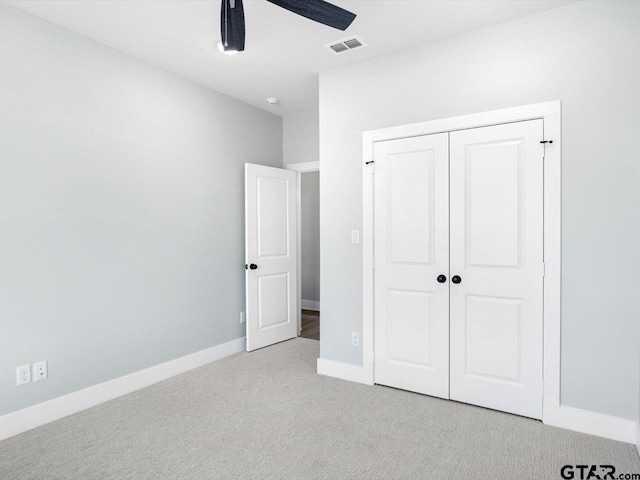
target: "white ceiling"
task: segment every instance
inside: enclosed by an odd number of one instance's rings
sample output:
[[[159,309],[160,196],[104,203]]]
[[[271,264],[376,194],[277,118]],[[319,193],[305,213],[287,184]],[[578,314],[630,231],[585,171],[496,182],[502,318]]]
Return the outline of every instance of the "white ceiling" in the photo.
[[[394,51],[422,44],[571,3],[576,0],[336,0],[332,2],[357,14],[357,18],[345,33],[291,13],[263,0],[244,0],[247,37],[246,51],[232,57],[218,53],[220,0],[6,0],[7,3],[236,98],[281,116],[316,109],[318,99],[318,73],[324,71]],[[358,35],[368,43],[367,47],[337,56],[330,53],[323,45],[353,35]],[[266,103],[265,97],[278,97],[281,103],[272,107]]]

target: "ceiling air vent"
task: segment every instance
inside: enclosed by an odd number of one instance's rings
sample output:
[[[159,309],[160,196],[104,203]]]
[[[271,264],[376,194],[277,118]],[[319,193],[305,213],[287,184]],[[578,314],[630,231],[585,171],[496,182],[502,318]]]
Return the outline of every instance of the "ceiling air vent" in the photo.
[[[337,55],[351,50],[366,46],[367,45],[361,38],[357,36],[353,36],[342,40],[337,42],[333,42],[325,45],[326,48],[333,53]]]

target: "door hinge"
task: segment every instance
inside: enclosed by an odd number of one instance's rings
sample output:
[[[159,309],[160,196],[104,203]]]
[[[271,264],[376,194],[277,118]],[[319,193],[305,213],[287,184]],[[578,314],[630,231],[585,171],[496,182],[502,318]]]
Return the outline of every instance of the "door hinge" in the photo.
[[[542,276],[544,279],[546,272],[546,266],[544,262],[542,264]]]

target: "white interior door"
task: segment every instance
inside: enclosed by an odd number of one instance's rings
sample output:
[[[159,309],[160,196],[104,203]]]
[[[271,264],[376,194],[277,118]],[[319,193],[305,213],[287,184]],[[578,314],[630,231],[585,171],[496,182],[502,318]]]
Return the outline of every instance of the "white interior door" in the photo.
[[[528,121],[454,132],[450,133],[450,172],[451,310],[451,364],[450,391],[451,399],[539,419],[542,415],[543,291],[543,144],[543,120]]]
[[[376,143],[374,148],[375,218],[375,383],[446,398],[449,394],[449,299],[448,278],[449,274],[448,201],[448,134],[440,134]]]
[[[297,290],[296,193],[296,173],[292,171],[252,164],[245,164],[245,222],[247,351],[253,350],[292,338],[297,336]]]

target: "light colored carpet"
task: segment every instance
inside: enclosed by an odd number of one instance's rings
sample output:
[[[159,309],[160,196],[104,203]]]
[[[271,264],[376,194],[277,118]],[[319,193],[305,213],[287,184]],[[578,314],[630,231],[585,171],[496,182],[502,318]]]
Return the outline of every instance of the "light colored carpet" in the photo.
[[[53,479],[359,479],[560,479],[560,468],[566,464],[613,464],[619,473],[640,473],[640,462],[634,446],[545,426],[537,421],[383,387],[356,384],[314,374],[319,342],[300,338],[250,353],[238,354],[0,443],[0,479]]]

